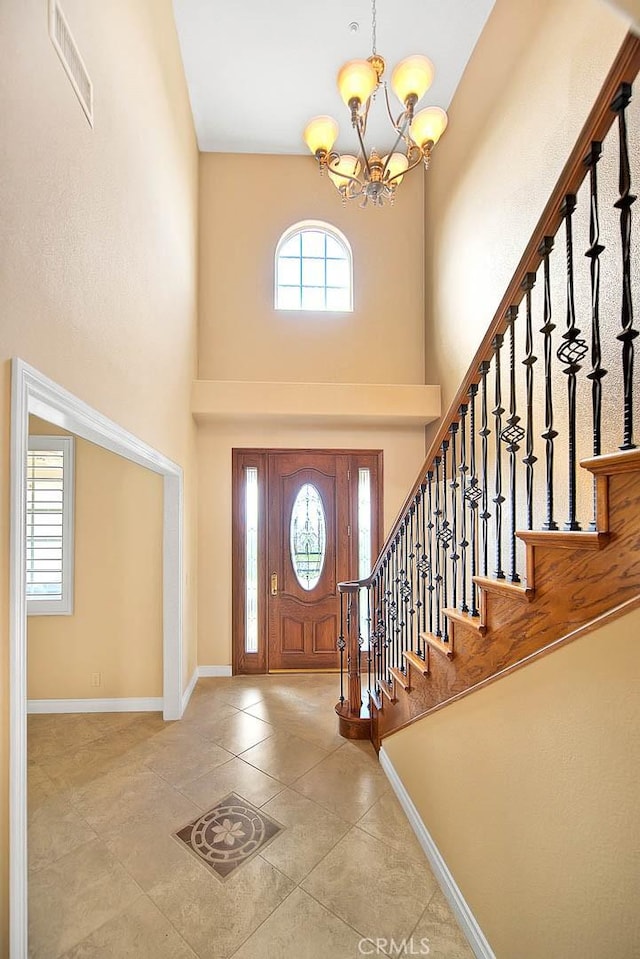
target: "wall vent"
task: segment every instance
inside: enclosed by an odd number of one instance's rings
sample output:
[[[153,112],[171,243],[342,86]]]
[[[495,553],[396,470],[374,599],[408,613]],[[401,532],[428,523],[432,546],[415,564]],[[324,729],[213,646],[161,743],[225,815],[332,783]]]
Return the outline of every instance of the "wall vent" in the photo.
[[[89,123],[93,128],[93,86],[66,19],[60,6],[58,0],[49,0],[49,32],[51,40],[80,103]]]

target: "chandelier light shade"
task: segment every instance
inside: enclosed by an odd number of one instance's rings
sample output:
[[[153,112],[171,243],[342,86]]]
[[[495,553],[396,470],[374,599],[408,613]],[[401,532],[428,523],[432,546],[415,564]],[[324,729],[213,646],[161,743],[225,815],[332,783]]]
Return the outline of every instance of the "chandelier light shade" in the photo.
[[[446,112],[438,107],[428,107],[416,114],[410,126],[410,136],[417,146],[423,148],[428,144],[435,145],[438,141],[447,127],[448,119]]]
[[[356,59],[348,62],[340,69],[337,79],[337,83],[340,94],[345,104],[350,107],[353,101],[357,101],[358,106],[367,102],[377,86],[378,80],[376,72],[371,63],[367,60]]]
[[[330,153],[338,136],[339,130],[337,122],[331,116],[316,116],[307,125],[303,135],[305,142],[310,150],[314,155]]]
[[[317,161],[322,175],[325,171],[345,202],[359,197],[365,207],[369,201],[380,207],[387,200],[393,204],[397,189],[406,174],[419,166],[428,167],[432,150],[446,129],[448,120],[446,112],[439,107],[428,107],[415,114],[415,107],[431,86],[434,75],[433,63],[425,56],[417,54],[403,59],[392,72],[391,87],[403,108],[396,117],[391,106],[387,84],[383,77],[386,64],[376,49],[376,0],[372,0],[372,55],[367,59],[354,59],[343,65],[337,76],[338,90],[351,115],[351,124],[357,138],[357,153],[341,154],[333,149],[338,136],[338,124],[330,116],[317,116],[308,123],[303,134],[305,142]],[[375,102],[383,99],[393,133],[393,145],[384,156],[374,147],[368,148],[365,142],[369,112]]]
[[[393,70],[391,80],[392,89],[402,104],[407,105],[409,101],[413,99],[414,104],[420,101],[432,84],[434,73],[433,65],[427,57],[420,55],[416,55],[405,58]]]

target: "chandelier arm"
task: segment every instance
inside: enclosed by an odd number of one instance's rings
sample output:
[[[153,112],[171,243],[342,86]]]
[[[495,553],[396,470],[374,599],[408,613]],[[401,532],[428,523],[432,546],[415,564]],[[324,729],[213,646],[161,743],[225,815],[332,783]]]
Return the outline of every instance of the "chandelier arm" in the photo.
[[[403,110],[396,120],[394,117],[391,108],[389,97],[388,88],[385,81],[380,84],[384,87],[385,103],[389,120],[395,131],[403,136],[405,132],[407,123],[407,111]]]
[[[362,128],[362,135],[363,139],[366,135],[369,113],[372,101],[375,95],[376,91],[370,96],[367,102],[363,116],[361,120]]]
[[[406,175],[423,161],[423,152],[420,147],[414,144],[407,155],[408,159],[412,152],[416,151],[416,159],[412,161],[410,160],[407,168],[387,180],[387,184],[390,184],[399,177],[402,177]]]
[[[398,132],[397,138],[387,156],[387,160],[384,166],[382,175],[384,181],[384,175],[386,172],[389,165],[391,159],[401,141],[405,143],[404,132]],[[398,176],[404,175],[402,173],[397,174],[387,182],[391,182],[391,179],[394,179]],[[406,170],[403,172],[407,172]],[[408,154],[407,157],[408,160]]]
[[[356,124],[356,130],[359,140],[360,148],[368,176],[372,175],[371,174],[371,169],[368,158],[366,148],[364,143],[363,134],[360,128],[360,124]]]

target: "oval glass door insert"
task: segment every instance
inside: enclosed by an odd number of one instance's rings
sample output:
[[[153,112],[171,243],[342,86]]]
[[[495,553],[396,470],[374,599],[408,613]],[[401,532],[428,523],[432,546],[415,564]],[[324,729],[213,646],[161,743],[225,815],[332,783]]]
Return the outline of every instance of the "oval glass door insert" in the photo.
[[[293,504],[290,525],[290,548],[292,564],[299,583],[306,590],[311,591],[319,582],[325,560],[326,548],[326,523],[323,503],[319,492],[313,484],[306,483],[300,489]]]

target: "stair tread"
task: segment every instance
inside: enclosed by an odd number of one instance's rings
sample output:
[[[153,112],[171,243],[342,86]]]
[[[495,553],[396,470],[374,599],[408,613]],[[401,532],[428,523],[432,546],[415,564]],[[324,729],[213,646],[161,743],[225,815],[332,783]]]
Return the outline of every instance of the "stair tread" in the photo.
[[[455,608],[444,608],[442,611],[447,618],[470,628],[482,635],[486,634],[487,628],[482,621],[480,616],[472,616],[467,612],[463,612]]]
[[[410,690],[410,684],[408,678],[401,670],[396,667],[390,667],[389,671],[394,680],[400,685],[400,687],[406,691]]]
[[[640,470],[640,449],[622,451],[588,458],[580,461],[580,466],[584,468],[595,475],[610,475],[623,472],[628,472]]]
[[[610,536],[607,532],[571,531],[527,530],[516,532],[516,536],[522,540],[528,545],[537,546],[553,546],[559,548],[576,549],[599,550],[608,544]]]
[[[430,644],[428,645],[446,656],[448,659],[452,659],[454,654],[453,643],[451,639],[446,644],[443,640],[429,632],[425,632],[420,634],[424,642]]]
[[[429,675],[429,664],[426,658],[425,660],[417,654],[411,651],[407,651],[403,653],[405,659],[411,666],[417,670],[424,676]]]
[[[534,588],[522,584],[512,583],[508,581],[500,579],[495,579],[490,577],[474,576],[473,581],[480,589],[491,592],[507,595],[516,600],[529,602],[534,598],[535,592]]]
[[[382,694],[388,699],[390,703],[394,704],[397,702],[397,698],[391,684],[386,683],[384,680],[380,680],[379,683]]]

